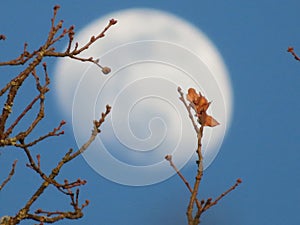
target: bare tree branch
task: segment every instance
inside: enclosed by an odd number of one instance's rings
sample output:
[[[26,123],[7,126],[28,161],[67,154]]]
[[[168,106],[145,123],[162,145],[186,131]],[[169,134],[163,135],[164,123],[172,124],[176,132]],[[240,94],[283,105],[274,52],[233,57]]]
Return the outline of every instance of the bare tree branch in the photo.
[[[11,179],[15,172],[16,164],[17,164],[17,160],[15,160],[12,165],[11,171],[10,172],[8,176],[2,183],[0,186],[0,192],[4,187]]]
[[[167,155],[166,157],[165,155],[165,159],[168,161],[169,161],[171,167],[175,170],[177,174],[181,179],[184,183],[190,192],[191,193],[193,193],[193,189],[191,187],[189,183],[183,175],[177,168],[175,164],[174,164],[172,160],[172,156],[171,155]],[[201,208],[201,202],[198,201],[198,199],[196,199],[196,203],[198,208]]]
[[[73,181],[66,179],[61,183],[56,180],[63,166],[76,158],[87,149],[100,132],[100,127],[112,109],[108,104],[105,111],[100,116],[99,120],[93,121],[93,130],[87,142],[74,152],[71,148],[61,159],[48,175],[43,171],[42,167],[43,159],[40,154],[33,154],[31,148],[38,145],[44,140],[51,137],[56,137],[65,134],[61,127],[66,123],[63,119],[59,125],[46,134],[34,138],[30,142],[28,137],[42,120],[46,116],[45,107],[46,93],[49,92],[50,78],[48,74],[46,63],[43,61],[48,57],[67,57],[79,61],[92,63],[101,68],[103,74],[108,74],[111,68],[100,65],[99,60],[92,57],[85,58],[79,55],[90,47],[98,40],[104,37],[109,28],[116,24],[117,20],[111,19],[106,27],[97,35],[91,37],[89,41],[85,43],[80,48],[78,43],[73,44],[75,33],[74,26],[67,28],[63,28],[63,20],[56,22],[57,13],[60,7],[55,5],[51,22],[51,26],[44,44],[37,49],[30,52],[27,50],[28,44],[25,43],[22,53],[17,57],[11,60],[0,62],[0,66],[24,66],[21,72],[13,78],[0,89],[0,97],[7,97],[1,102],[4,102],[0,116],[0,147],[14,146],[22,150],[26,155],[28,162],[26,165],[38,174],[43,181],[20,210],[14,216],[4,216],[0,218],[0,225],[13,225],[18,224],[23,220],[28,219],[39,222],[39,224],[49,223],[53,223],[63,219],[77,219],[83,216],[83,210],[89,203],[88,199],[81,205],[79,201],[80,187],[88,182],[79,178]],[[32,213],[33,205],[49,186],[53,186],[62,194],[68,197],[70,201],[71,210],[50,211],[38,209]],[[25,81],[30,80],[32,77],[35,85],[32,90],[38,93],[33,93],[32,99],[25,98],[23,109],[19,105],[16,111],[15,100],[21,95],[18,95]],[[54,44],[66,37],[68,41],[67,49],[63,52],[56,52]],[[8,183],[14,174],[17,160],[15,161],[8,176],[0,186],[0,190]],[[33,115],[31,120],[26,119],[26,115],[32,114],[33,109],[37,110],[36,115]],[[43,69],[43,82],[40,81],[40,76],[38,72],[41,65]],[[0,40],[6,40],[5,35],[0,34]],[[23,121],[25,121],[25,125],[17,126]]]
[[[66,179],[65,184],[59,185],[55,179],[59,174],[62,167],[85,151],[95,139],[97,135],[101,132],[99,128],[105,120],[106,116],[110,113],[111,107],[107,104],[106,110],[101,116],[99,120],[94,120],[94,125],[91,136],[83,146],[73,153],[72,149],[69,150],[52,171],[47,177],[41,170],[39,161],[37,165],[33,159],[30,152],[27,147],[24,147],[27,156],[31,167],[41,176],[44,181],[28,201],[25,205],[14,217],[10,217],[10,224],[17,224],[21,221],[25,219],[31,219],[42,222],[48,223],[52,223],[62,219],[75,219],[83,217],[82,209],[87,205],[89,201],[88,201],[80,207],[78,202],[79,190],[77,188],[75,195],[71,189],[72,188],[85,184],[86,182],[79,179],[75,182],[70,184]],[[32,205],[43,193],[49,185],[53,185],[61,190],[66,188],[67,192],[62,192],[69,196],[71,200],[71,204],[74,210],[73,212],[61,212],[59,216],[51,217],[39,216],[38,214],[44,211],[39,211],[35,214],[30,214],[29,212]],[[58,213],[53,213],[49,216],[51,216]]]
[[[96,36],[92,36],[89,41],[80,48],[78,43],[75,44],[75,48],[71,51],[71,47],[75,34],[73,25],[68,29],[63,29],[60,35],[56,35],[62,28],[63,24],[62,20],[55,24],[56,17],[59,6],[55,6],[53,16],[51,20],[51,27],[46,42],[39,49],[32,52],[28,52],[27,49],[28,44],[26,42],[24,45],[23,53],[15,59],[4,62],[0,62],[0,66],[15,66],[22,65],[29,62],[28,66],[18,75],[3,87],[0,91],[0,97],[7,93],[7,100],[6,100],[0,116],[0,146],[15,145],[18,141],[27,137],[28,135],[44,117],[44,103],[45,95],[49,90],[48,85],[50,84],[50,80],[48,76],[45,62],[43,65],[46,79],[44,87],[41,85],[38,78],[36,70],[45,57],[66,57],[85,62],[90,62],[100,67],[105,75],[110,72],[110,68],[99,65],[99,59],[95,59],[92,57],[85,58],[78,55],[86,50],[102,37],[104,37],[109,28],[117,23],[117,20],[111,19],[106,27]],[[19,116],[7,130],[6,128],[8,119],[12,113],[13,109],[13,104],[17,94],[24,81],[28,78],[31,73],[36,80],[36,84],[39,94],[33,99]],[[13,137],[9,137],[13,130],[19,122],[19,121],[23,119],[25,114],[39,101],[40,101],[39,111],[35,119],[30,124],[26,131],[22,131]],[[58,41],[65,37],[67,34],[69,39],[69,44],[65,52],[56,52],[53,45]]]
[[[183,93],[181,87],[177,87],[179,88],[177,89],[180,95],[179,99],[182,101],[188,112],[189,116],[190,119],[192,123],[196,133],[199,133],[199,129],[197,124],[196,123],[194,119],[194,115],[192,114],[191,109],[192,108],[190,104],[189,106],[185,100],[184,94]]]
[[[294,57],[296,59],[294,60],[300,61],[300,57],[296,54],[293,47],[288,47],[287,52],[291,53]]]
[[[190,88],[188,92],[187,99],[192,103],[188,104],[180,87],[178,87],[178,91],[180,95],[180,99],[183,103],[188,112],[189,117],[193,125],[194,129],[197,134],[197,140],[198,142],[196,151],[198,160],[196,161],[197,167],[197,171],[193,188],[191,186],[184,176],[177,168],[175,164],[173,163],[171,155],[166,155],[165,159],[170,162],[170,166],[175,170],[177,174],[181,179],[187,187],[191,194],[188,205],[186,214],[189,225],[198,225],[200,222],[200,218],[203,212],[207,210],[211,207],[215,205],[224,197],[233,190],[242,182],[241,179],[237,179],[236,183],[213,201],[213,199],[209,198],[206,200],[202,199],[200,202],[197,197],[203,175],[203,163],[202,144],[203,132],[205,126],[214,127],[220,124],[211,116],[207,115],[206,111],[210,104],[204,96],[202,96],[200,92],[198,93],[193,89]],[[197,121],[199,124],[196,123],[192,111],[191,113],[192,108],[196,113]],[[197,207],[197,210],[194,210],[194,203]]]

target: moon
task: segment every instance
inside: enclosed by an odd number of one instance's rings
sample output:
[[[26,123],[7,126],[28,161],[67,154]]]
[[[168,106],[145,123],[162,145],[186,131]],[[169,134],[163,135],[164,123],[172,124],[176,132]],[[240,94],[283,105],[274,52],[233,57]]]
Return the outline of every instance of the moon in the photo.
[[[204,33],[189,22],[167,12],[145,8],[135,8],[110,13],[92,22],[76,33],[75,41],[82,45],[88,42],[91,36],[96,35],[102,31],[110,19],[118,19],[117,25],[109,29],[105,36],[84,52],[80,57],[91,57],[98,58],[101,65],[110,67],[113,72],[104,76],[98,66],[64,58],[58,60],[55,71],[55,91],[59,107],[64,115],[72,121],[73,132],[78,146],[82,146],[89,138],[92,127],[92,121],[99,118],[107,103],[113,107],[111,113],[101,128],[102,131],[90,148],[82,154],[87,163],[98,173],[109,180],[123,185],[138,186],[149,185],[161,182],[173,176],[175,172],[164,158],[168,154],[172,154],[174,162],[180,170],[189,162],[194,162],[197,143],[197,136],[194,130],[186,109],[179,99],[178,86],[186,93],[188,88],[192,87],[200,91],[211,103],[210,112],[220,123],[218,127],[204,129],[203,145],[204,167],[206,168],[212,163],[218,152],[230,124],[233,101],[229,75],[220,53]]]

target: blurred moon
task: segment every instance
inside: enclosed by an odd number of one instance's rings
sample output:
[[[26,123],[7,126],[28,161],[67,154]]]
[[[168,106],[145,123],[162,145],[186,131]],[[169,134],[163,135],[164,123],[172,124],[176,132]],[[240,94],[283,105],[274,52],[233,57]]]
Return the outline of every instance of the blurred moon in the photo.
[[[76,40],[81,46],[89,41],[90,37],[101,32],[111,18],[117,19],[118,23],[107,32],[105,37],[97,42],[83,53],[80,57],[90,57],[99,58],[101,65],[110,67],[113,71],[108,75],[103,75],[97,66],[68,59],[59,59],[56,67],[55,80],[57,99],[63,112],[72,119],[73,131],[79,147],[89,138],[93,120],[99,118],[107,103],[112,105],[112,113],[101,129],[101,133],[91,147],[83,155],[85,159],[94,170],[107,179],[121,184],[137,186],[154,184],[162,181],[172,176],[174,172],[164,159],[165,155],[172,154],[175,163],[180,170],[194,155],[197,143],[196,136],[186,110],[178,97],[177,87],[179,86],[186,92],[188,88],[192,87],[200,91],[211,101],[210,112],[220,123],[218,127],[205,129],[203,149],[204,149],[204,165],[206,169],[217,155],[229,125],[232,112],[232,93],[229,76],[221,56],[213,44],[198,28],[178,17],[166,12],[150,9],[128,9],[106,15],[89,24],[76,34]]]

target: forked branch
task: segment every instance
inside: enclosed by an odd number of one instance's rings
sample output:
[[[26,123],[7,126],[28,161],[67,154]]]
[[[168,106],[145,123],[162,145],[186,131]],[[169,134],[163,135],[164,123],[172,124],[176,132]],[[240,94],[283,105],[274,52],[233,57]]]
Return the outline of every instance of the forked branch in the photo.
[[[205,126],[212,127],[219,125],[219,123],[211,116],[207,114],[207,110],[211,103],[207,101],[207,100],[200,92],[198,93],[192,88],[188,89],[187,99],[190,103],[188,104],[183,93],[181,88],[178,86],[178,91],[180,95],[179,99],[182,101],[187,111],[196,133],[198,142],[196,151],[198,160],[196,161],[197,167],[197,172],[195,178],[195,182],[192,188],[189,183],[173,162],[171,155],[167,155],[165,159],[170,162],[170,166],[173,168],[189,190],[191,194],[186,212],[189,225],[198,225],[200,222],[200,218],[203,212],[207,210],[211,207],[215,205],[224,197],[238,186],[242,182],[241,179],[237,179],[236,183],[223,193],[214,200],[211,197],[206,200],[202,199],[200,202],[197,197],[199,189],[203,175],[203,165],[202,142],[203,134]],[[194,210],[194,206],[196,204],[198,210]],[[192,109],[196,113],[193,115]],[[195,117],[198,119],[196,124]]]
[[[50,174],[43,172],[43,159],[40,154],[33,154],[31,148],[46,139],[51,137],[55,137],[65,134],[61,127],[66,123],[63,119],[59,125],[40,137],[36,137],[29,141],[29,136],[45,117],[45,105],[46,95],[50,90],[50,79],[45,61],[46,57],[67,57],[79,61],[86,62],[90,62],[101,68],[103,74],[109,74],[110,68],[101,65],[98,60],[91,57],[83,57],[79,55],[84,52],[98,40],[104,37],[109,28],[116,24],[117,20],[111,19],[106,27],[98,34],[92,37],[80,47],[80,43],[73,43],[75,35],[74,26],[67,28],[63,28],[63,20],[56,22],[57,13],[60,7],[55,5],[51,23],[50,29],[44,44],[35,50],[29,52],[27,43],[25,43],[20,55],[13,59],[4,62],[0,62],[0,66],[18,66],[23,67],[20,73],[16,75],[0,89],[0,97],[3,98],[3,105],[0,115],[0,147],[14,146],[20,148],[25,154],[28,161],[26,165],[34,171],[41,177],[42,181],[41,185],[36,189],[34,193],[19,211],[13,216],[3,216],[0,220],[0,225],[15,225],[26,219],[30,219],[39,222],[39,224],[48,223],[52,223],[64,219],[77,219],[83,216],[82,210],[90,203],[87,199],[82,205],[79,202],[80,187],[88,182],[79,178],[73,181],[66,179],[62,182],[58,182],[57,178],[63,166],[76,158],[87,149],[100,132],[100,127],[103,123],[110,112],[111,108],[108,104],[105,112],[101,114],[99,120],[93,121],[93,128],[89,140],[75,152],[71,149],[67,152],[52,170]],[[70,199],[71,211],[60,210],[51,212],[43,209],[32,210],[32,206],[39,198],[49,186],[53,186],[61,193]],[[23,99],[24,105],[16,107],[15,102],[24,83],[32,78],[35,85],[33,89],[34,93],[31,99],[27,97]],[[64,38],[68,38],[68,42],[67,49],[62,52],[55,51],[55,44]],[[16,165],[16,160],[12,166],[11,170],[6,179],[0,185],[0,191],[10,181],[14,174]],[[25,116],[31,113],[35,108],[36,114],[28,118]],[[43,76],[39,76],[39,67],[42,66],[43,72]],[[0,40],[5,40],[6,36],[0,33]],[[25,124],[20,125],[23,120]]]
[[[45,57],[68,57],[79,61],[90,62],[101,68],[103,73],[108,74],[111,68],[103,66],[99,63],[99,59],[95,59],[91,57],[84,58],[79,55],[91,46],[98,40],[104,36],[111,26],[115,25],[118,21],[111,19],[106,27],[97,35],[90,38],[90,40],[81,47],[76,42],[73,50],[72,47],[75,34],[74,30],[74,26],[62,30],[63,25],[63,21],[55,22],[59,6],[55,6],[53,16],[51,20],[51,26],[45,43],[36,50],[29,52],[27,49],[28,44],[25,42],[23,52],[17,58],[4,62],[0,62],[0,66],[16,66],[28,64],[25,69],[3,87],[0,91],[0,97],[7,93],[7,98],[2,109],[2,113],[0,115],[0,147],[11,145],[15,145],[19,141],[26,138],[44,117],[44,105],[45,95],[49,90],[48,85],[49,87],[50,82],[45,63],[43,65],[45,76],[45,84],[41,85],[36,69],[43,61]],[[12,123],[13,124],[8,125],[8,120],[12,114],[14,108],[14,103],[16,96],[24,82],[31,74],[36,81],[36,88],[38,93],[28,104],[25,108]],[[39,106],[39,110],[36,118],[32,120],[27,129],[19,132],[12,137],[12,134],[18,124],[24,117],[38,102],[40,102]],[[65,37],[66,35],[69,38],[67,50],[63,52],[59,52],[55,51],[54,44],[58,41]],[[5,35],[1,35],[1,39],[5,39]]]
[[[52,171],[48,176],[44,174],[41,169],[41,160],[39,156],[37,158],[37,164],[34,160],[26,144],[24,142],[24,150],[27,156],[30,163],[30,167],[38,173],[44,181],[38,188],[22,209],[14,216],[9,218],[5,224],[10,225],[14,225],[25,219],[30,219],[44,223],[52,223],[64,219],[77,219],[83,216],[82,209],[90,203],[87,199],[80,207],[79,202],[79,189],[76,189],[75,194],[71,189],[85,184],[87,181],[79,179],[77,181],[69,183],[66,179],[63,184],[59,184],[55,179],[59,174],[63,166],[74,159],[86,150],[95,139],[97,135],[101,132],[100,127],[103,123],[110,112],[111,108],[108,104],[106,107],[106,111],[102,113],[100,119],[93,122],[93,129],[90,137],[85,144],[82,145],[78,150],[73,153],[72,149],[69,150]],[[36,200],[42,195],[49,185],[52,185],[59,189],[62,193],[70,197],[71,203],[70,203],[73,208],[73,211],[64,211],[49,212],[39,209],[34,212],[36,213],[30,213],[31,207]],[[45,214],[47,215],[40,215]]]

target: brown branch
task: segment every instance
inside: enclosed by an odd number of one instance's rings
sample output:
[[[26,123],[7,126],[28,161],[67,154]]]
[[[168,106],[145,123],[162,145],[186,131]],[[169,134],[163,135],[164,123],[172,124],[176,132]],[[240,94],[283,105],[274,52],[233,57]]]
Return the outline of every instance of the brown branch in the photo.
[[[66,180],[61,184],[55,180],[64,165],[74,159],[86,150],[95,139],[97,135],[101,132],[99,128],[105,120],[106,116],[110,113],[111,107],[107,105],[105,113],[102,113],[100,119],[93,121],[93,128],[92,133],[86,143],[74,152],[70,149],[47,176],[42,169],[42,159],[40,155],[33,156],[30,148],[45,139],[52,136],[58,136],[62,134],[61,128],[65,122],[63,120],[58,127],[48,133],[28,143],[27,137],[44,117],[45,113],[45,95],[49,90],[50,79],[49,78],[46,65],[43,61],[45,57],[68,57],[80,61],[87,62],[91,62],[101,68],[103,73],[106,74],[110,72],[110,68],[101,66],[98,59],[91,57],[84,58],[79,55],[90,47],[98,40],[104,37],[108,29],[118,22],[112,18],[108,25],[97,35],[92,37],[81,48],[77,42],[72,49],[75,34],[73,26],[63,29],[63,21],[56,22],[57,13],[60,6],[55,6],[48,35],[46,40],[42,46],[31,52],[27,51],[28,43],[24,44],[23,52],[17,57],[8,61],[0,62],[0,66],[15,66],[27,64],[24,70],[17,75],[0,90],[0,96],[7,96],[0,115],[0,147],[14,145],[23,149],[30,163],[26,165],[39,174],[43,181],[41,185],[37,188],[35,192],[15,216],[5,216],[5,224],[16,224],[25,219],[30,219],[41,222],[39,224],[48,223],[52,223],[65,218],[76,219],[83,216],[82,209],[88,205],[90,201],[86,200],[80,207],[79,202],[79,189],[73,192],[73,189],[86,184],[86,180],[78,179],[72,182]],[[37,214],[45,214],[46,210],[39,213],[30,213],[32,205],[44,192],[51,184],[64,194],[70,197],[71,203],[73,210],[70,212],[60,212],[62,211],[48,212],[47,216]],[[32,75],[33,76],[38,94],[32,98],[22,111],[15,118],[17,119],[9,120],[12,113],[15,100],[17,95],[25,80]],[[14,134],[18,124],[21,122],[34,106],[38,107],[37,114],[24,130]],[[56,52],[53,44],[66,37],[69,39],[67,48],[65,52]],[[44,85],[40,82],[40,78],[37,72],[37,66],[43,65],[45,77]],[[11,171],[7,178],[1,186],[1,190],[14,174],[15,166],[15,162]],[[5,36],[0,34],[0,39],[4,40]],[[12,121],[11,124],[7,125],[8,121]],[[13,133],[15,136],[11,137]]]
[[[190,185],[189,183],[183,175],[178,169],[175,164],[174,164],[172,160],[172,156],[170,155],[166,155],[165,158],[168,162],[169,161],[171,167],[175,170],[177,174],[181,179],[184,183],[190,192],[191,194],[193,191],[193,190]],[[202,208],[201,203],[197,198],[196,201],[196,202],[198,209],[201,208]]]
[[[32,108],[35,103],[40,99],[41,95],[39,93],[27,106],[20,114],[7,130],[5,133],[4,139],[5,138],[11,134],[13,130],[16,126],[21,120]],[[3,143],[3,145],[8,145],[13,144],[13,142],[9,143],[10,142],[5,142],[7,143]],[[14,141],[14,142],[15,143],[17,140]]]
[[[78,54],[85,50],[89,48],[91,44],[92,44],[99,39],[104,37],[105,35],[105,34],[109,28],[117,23],[117,20],[113,19],[111,19],[108,24],[101,33],[96,36],[97,37],[93,36],[91,37],[89,42],[84,45],[84,46],[77,50],[75,50],[71,53],[74,54]]]
[[[229,189],[224,192],[213,201],[209,200],[211,201],[207,202],[203,209],[203,212],[210,208],[211,207],[215,205],[224,197],[232,191],[240,184],[242,183],[242,181],[239,177],[239,179],[237,179],[234,185],[229,188]]]
[[[4,134],[5,126],[6,122],[12,111],[13,104],[18,91],[27,77],[33,72],[35,68],[39,65],[43,58],[43,55],[41,51],[36,57],[32,63],[30,63],[28,67],[23,71],[14,79],[10,82],[9,92],[7,96],[7,99],[5,103],[5,107],[3,107],[2,114],[0,117],[0,135],[0,139],[4,140],[5,135]]]
[[[11,134],[13,130],[16,126],[21,120],[32,108],[37,101],[40,100],[39,112],[38,113],[35,120],[33,120],[33,121],[25,132],[20,132],[16,137],[14,141],[10,143],[8,142],[2,144],[6,145],[15,144],[17,140],[22,139],[29,135],[34,128],[44,116],[44,103],[45,95],[49,90],[48,85],[50,84],[50,80],[48,76],[46,68],[46,64],[44,64],[45,76],[45,85],[41,86],[39,79],[36,73],[35,68],[32,73],[36,81],[36,87],[39,92],[40,92],[27,106],[10,126],[2,137],[2,138],[6,138]]]
[[[36,221],[44,223],[54,223],[61,220],[66,219],[72,219],[72,220],[81,218],[82,216],[83,218],[83,214],[82,212],[83,208],[89,204],[88,200],[86,200],[86,201],[81,207],[77,209],[72,212],[69,211],[67,212],[56,211],[52,212],[45,211],[41,209],[36,210],[34,214],[32,214],[28,213],[26,219],[30,219]],[[38,214],[46,214],[46,216],[40,215]]]
[[[102,32],[96,36],[92,36],[90,40],[82,47],[78,49],[78,44],[76,44],[74,50],[70,51],[69,46],[65,52],[55,52],[55,48],[52,45],[67,35],[69,36],[69,45],[71,46],[74,36],[74,26],[72,26],[68,29],[64,29],[61,34],[56,37],[58,31],[62,28],[63,22],[62,20],[55,24],[56,17],[59,6],[55,6],[53,16],[51,20],[51,27],[45,43],[37,50],[30,53],[26,50],[28,45],[25,42],[23,53],[16,59],[5,62],[0,62],[0,66],[9,65],[18,65],[23,64],[32,58],[32,62],[28,65],[26,69],[13,79],[0,90],[0,96],[7,92],[7,99],[0,115],[0,146],[15,145],[20,140],[26,138],[43,118],[44,116],[44,105],[45,93],[49,91],[47,86],[50,82],[47,72],[45,63],[43,65],[46,76],[46,83],[44,87],[41,87],[36,71],[36,67],[40,64],[45,57],[67,57],[86,62],[92,62],[101,68],[103,73],[107,74],[111,71],[109,67],[104,67],[99,64],[99,59],[93,59],[93,57],[85,58],[77,56],[87,49],[100,38],[104,37],[106,32],[109,28],[117,23],[117,21],[113,19],[110,20],[108,25],[104,28]],[[15,98],[20,88],[25,80],[31,73],[36,80],[37,90],[41,93],[33,99],[6,131],[6,128],[8,119],[11,115]],[[35,119],[34,119],[26,130],[21,132],[14,137],[9,137],[13,130],[35,104],[39,99],[40,101],[39,111]]]
[[[53,217],[40,216],[35,214],[28,214],[26,218],[26,219],[30,219],[44,223],[54,223],[61,220],[66,219],[72,219],[72,220],[81,218],[83,215],[82,211],[80,210],[78,210],[74,212],[65,212],[57,216]]]
[[[184,95],[182,91],[181,87],[177,87],[179,88],[177,89],[180,95],[179,99],[182,101],[188,112],[189,116],[190,119],[193,125],[194,129],[196,133],[199,133],[199,129],[197,124],[196,123],[193,115],[191,111],[191,108],[193,108],[189,105],[187,103],[184,97]]]
[[[34,215],[42,214],[46,214],[47,217],[50,217],[54,215],[59,215],[70,214],[70,212],[65,213],[67,212],[57,211],[52,211],[54,212],[46,211],[41,209],[37,209],[34,213],[36,214]],[[86,200],[84,204],[81,205],[81,207],[77,208],[81,210],[89,204],[89,200]],[[72,214],[74,215],[73,212]]]
[[[198,160],[196,161],[197,165],[197,171],[193,188],[191,187],[189,183],[181,173],[176,167],[172,161],[172,155],[168,155],[164,158],[169,161],[171,166],[182,180],[185,184],[191,193],[191,194],[186,213],[189,225],[198,225],[200,222],[200,218],[203,212],[215,205],[225,196],[234,189],[242,182],[241,179],[237,179],[236,183],[213,201],[211,197],[206,200],[198,201],[197,197],[199,189],[203,175],[203,164],[202,143],[203,131],[205,126],[214,127],[220,124],[211,116],[207,115],[206,111],[211,103],[199,92],[198,94],[192,87],[188,91],[187,100],[192,103],[188,104],[180,87],[178,87],[178,91],[180,95],[180,99],[183,103],[188,112],[190,118],[197,134],[197,138],[198,142],[196,153],[197,153]],[[197,206],[196,214],[193,216],[194,210],[194,204],[198,205]],[[201,127],[199,129],[194,117],[197,117],[197,121]],[[195,116],[192,115],[191,108],[196,112]]]
[[[86,180],[82,180],[79,178],[74,182],[70,183],[66,180],[64,181],[64,185],[61,185],[61,187],[65,189],[69,189],[83,185],[84,185],[88,182]]]
[[[21,220],[26,219],[31,219],[35,220],[40,221],[41,217],[33,214],[29,214],[29,210],[32,205],[43,193],[47,187],[51,184],[55,184],[55,178],[59,173],[62,167],[67,163],[75,158],[86,150],[89,146],[95,139],[97,135],[101,132],[100,127],[104,123],[106,116],[111,112],[111,107],[107,104],[105,112],[101,114],[101,118],[94,121],[94,125],[91,136],[85,144],[74,153],[72,155],[72,149],[68,151],[58,164],[47,177],[37,190],[27,202],[23,208],[13,217],[11,217],[12,224],[18,224]],[[61,216],[55,217],[55,219],[51,218],[44,218],[45,220],[41,222],[49,223],[66,218],[79,218],[83,215],[80,207],[77,207],[78,200],[78,190],[74,200],[74,195],[69,188],[68,192],[72,200],[72,204],[75,209],[75,212],[67,212]],[[37,166],[29,153],[28,155],[31,165],[38,170],[39,170],[38,166]],[[68,187],[72,187],[76,186],[74,184]],[[80,183],[86,183],[80,180],[79,184]],[[66,185],[69,185],[67,181]]]
[[[300,57],[296,54],[293,47],[288,47],[287,52],[291,53],[297,61],[300,61]]]
[[[0,34],[0,40],[6,40],[6,36],[2,34]]]
[[[169,161],[171,167],[175,170],[177,174],[181,179],[187,187],[190,192],[192,193],[192,189],[189,183],[182,174],[177,168],[173,162],[172,160],[172,156],[170,155],[166,155],[165,158],[168,162]]]
[[[62,120],[59,125],[59,126],[53,129],[53,130],[46,134],[29,143],[25,144],[24,142],[20,144],[15,144],[16,147],[21,147],[21,148],[34,146],[35,145],[40,142],[47,138],[57,136],[63,135],[64,134],[64,130],[60,131],[63,125],[67,123],[63,120]]]
[[[0,192],[4,187],[11,179],[15,172],[16,164],[17,164],[17,160],[15,160],[12,165],[12,167],[10,173],[9,173],[7,178],[4,180],[0,186]]]
[[[36,172],[41,176],[43,180],[50,182],[48,183],[52,183],[52,182],[47,176],[41,169],[41,161],[39,153],[36,157],[37,159],[37,165],[35,162],[31,154],[31,152],[26,145],[25,147],[24,145],[23,149],[28,159],[29,163],[30,164],[26,164],[26,166],[32,169]],[[21,144],[24,144],[24,142],[25,141],[21,140]]]
[[[72,26],[67,30],[64,31],[62,36],[63,38],[64,34],[68,34],[69,36],[69,41],[68,46],[65,52],[56,52],[53,50],[47,51],[45,52],[45,56],[54,57],[69,57],[76,60],[84,62],[91,62],[95,64],[101,68],[103,73],[107,74],[111,71],[109,67],[104,67],[99,64],[99,59],[94,59],[93,57],[85,58],[77,56],[78,55],[89,48],[91,45],[99,39],[104,37],[109,28],[117,23],[117,20],[111,19],[106,27],[96,36],[92,36],[88,42],[85,45],[78,49],[79,44],[77,43],[76,42],[75,47],[71,52],[71,48],[74,38],[74,27]]]
[[[198,163],[197,174],[195,178],[195,181],[193,189],[188,206],[187,211],[187,215],[189,223],[189,225],[194,224],[196,223],[194,222],[192,214],[193,214],[193,210],[194,202],[196,201],[199,188],[202,179],[203,173],[203,163],[202,148],[202,144],[203,130],[203,126],[201,126],[197,135],[198,141],[197,152],[198,158],[197,165]],[[198,208],[198,212],[202,212],[202,208]],[[198,214],[195,219],[199,220],[201,213],[198,218]]]
[[[37,164],[36,164],[31,155],[31,153],[28,148],[29,147],[24,146],[23,148],[26,154],[29,161],[29,162],[30,163],[25,165],[32,169],[41,176],[42,179],[50,184],[54,185],[59,191],[67,195],[71,195],[70,189],[76,187],[87,184],[86,180],[81,180],[79,177],[76,181],[69,183],[70,182],[66,179],[64,180],[64,184],[60,184],[53,178],[51,178],[44,173],[41,168],[41,158],[39,154],[36,156],[37,160]]]
[[[45,211],[41,209],[36,210],[34,214],[32,214],[28,213],[26,219],[30,219],[41,222],[46,223],[52,223],[65,219],[72,219],[72,220],[81,218],[83,215],[82,211],[84,207],[86,207],[89,203],[89,201],[87,199],[84,204],[83,204],[72,212],[69,211],[67,212],[56,211],[52,212]],[[46,214],[46,216],[38,215],[40,214]]]
[[[43,87],[39,82],[39,80],[35,72],[35,68],[32,73],[36,80],[36,86],[40,93],[39,96],[39,100],[40,104],[39,105],[39,109],[37,114],[35,118],[32,123],[28,126],[27,130],[24,131],[19,133],[16,137],[17,140],[24,139],[30,134],[40,121],[44,118],[45,112],[45,95],[49,90],[48,85],[50,84],[50,80],[46,71],[46,68],[45,70],[46,76],[45,80],[45,84]],[[25,109],[25,113],[26,115],[26,110],[28,110],[31,108],[27,108]]]
[[[97,134],[101,132],[100,127],[105,120],[106,116],[110,113],[111,109],[111,106],[107,105],[106,104],[106,109],[105,113],[102,113],[101,116],[100,120],[97,121],[96,119],[94,122],[94,126],[91,137],[90,138],[79,150],[72,155],[70,155],[66,161],[67,162],[71,160],[79,155],[85,151],[88,147],[94,140],[96,138]]]
[[[34,51],[30,53],[30,52],[27,51],[28,44],[26,43],[24,43],[24,45],[23,52],[16,58],[15,59],[3,62],[0,62],[0,66],[14,66],[23,65],[35,56],[38,51]]]

